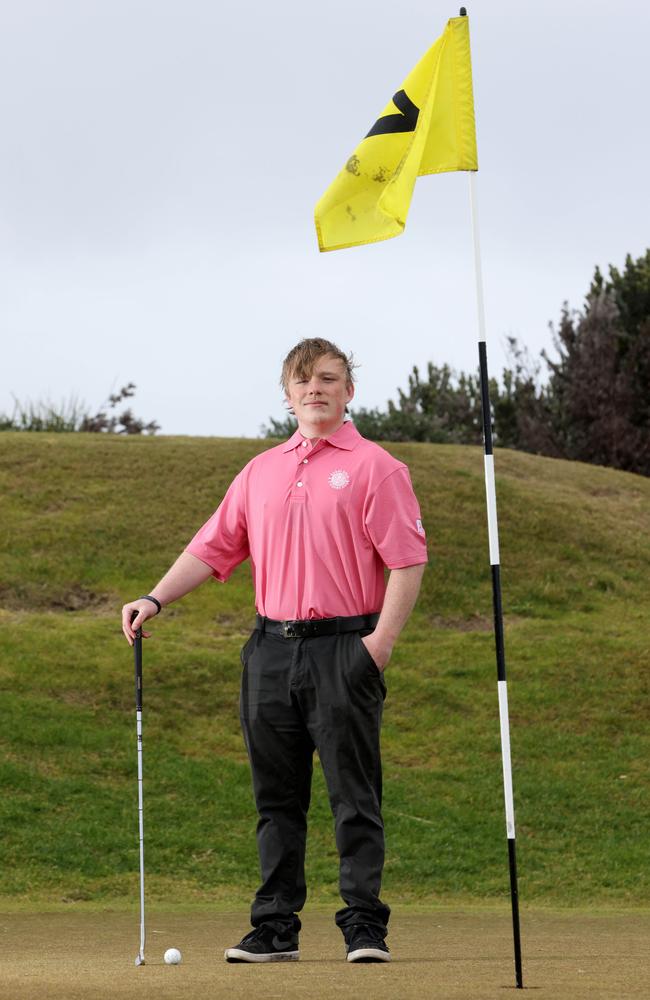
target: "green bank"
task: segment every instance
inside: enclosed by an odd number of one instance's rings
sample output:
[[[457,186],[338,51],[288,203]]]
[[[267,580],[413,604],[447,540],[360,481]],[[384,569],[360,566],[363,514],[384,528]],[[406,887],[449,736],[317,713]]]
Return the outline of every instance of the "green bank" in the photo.
[[[3,433],[0,437],[0,788],[2,896],[45,903],[88,900],[104,904],[136,897],[138,868],[136,757],[132,654],[119,629],[121,603],[148,591],[215,507],[240,466],[270,443],[252,440]],[[648,568],[650,564],[650,480],[600,468],[498,450],[496,458],[521,899],[552,905],[644,905],[650,888],[650,803],[647,792],[650,751],[650,653]],[[388,857],[385,874],[385,898],[406,903],[508,899],[508,881],[481,449],[460,446],[394,445],[389,450],[409,464],[427,528],[431,559],[419,602],[388,668],[383,744]],[[247,902],[256,885],[255,818],[247,764],[238,724],[239,650],[250,632],[254,603],[247,564],[225,586],[211,582],[156,618],[144,661],[144,733],[147,890],[151,899],[176,903]],[[326,902],[337,897],[337,867],[329,806],[317,766],[310,819],[308,882],[311,900]]]

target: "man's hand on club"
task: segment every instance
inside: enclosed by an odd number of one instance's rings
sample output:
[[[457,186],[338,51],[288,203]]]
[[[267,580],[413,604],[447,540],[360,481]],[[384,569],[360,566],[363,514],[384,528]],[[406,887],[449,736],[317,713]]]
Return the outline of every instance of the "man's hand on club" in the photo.
[[[137,630],[141,628],[146,621],[157,614],[157,609],[154,603],[146,599],[138,599],[138,600],[125,604],[122,609],[122,630],[128,642],[132,646],[136,637]],[[142,633],[143,638],[149,638],[152,633],[143,630]]]

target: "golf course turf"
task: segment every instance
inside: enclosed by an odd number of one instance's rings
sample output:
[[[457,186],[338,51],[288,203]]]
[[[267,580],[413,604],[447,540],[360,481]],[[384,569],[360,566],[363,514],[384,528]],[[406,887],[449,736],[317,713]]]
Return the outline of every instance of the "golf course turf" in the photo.
[[[144,968],[133,966],[139,940],[137,916],[112,913],[0,914],[3,995],[12,1000],[98,1000],[109,997],[139,1000],[206,1000],[221,997],[263,1000],[330,1000],[342,996],[383,1000],[496,1000],[523,992],[515,990],[508,912],[481,909],[456,911],[446,908],[429,913],[396,913],[389,939],[394,958],[390,964],[352,965],[345,962],[341,935],[330,916],[307,911],[301,938],[300,962],[259,965],[229,965],[223,961],[223,949],[237,940],[247,925],[246,913],[170,914],[160,910],[151,915]],[[541,1000],[617,1000],[647,998],[650,973],[647,944],[650,939],[650,914],[603,912],[557,913],[533,910],[523,918],[525,990]],[[169,946],[179,947],[183,957],[180,966],[165,966],[162,955]]]

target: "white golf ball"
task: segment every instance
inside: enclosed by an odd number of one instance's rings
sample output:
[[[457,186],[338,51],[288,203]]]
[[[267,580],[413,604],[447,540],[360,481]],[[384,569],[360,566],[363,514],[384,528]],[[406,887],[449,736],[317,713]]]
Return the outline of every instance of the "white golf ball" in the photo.
[[[170,948],[165,951],[164,956],[164,961],[166,964],[175,965],[180,963],[182,958],[181,953],[178,949],[174,948]]]

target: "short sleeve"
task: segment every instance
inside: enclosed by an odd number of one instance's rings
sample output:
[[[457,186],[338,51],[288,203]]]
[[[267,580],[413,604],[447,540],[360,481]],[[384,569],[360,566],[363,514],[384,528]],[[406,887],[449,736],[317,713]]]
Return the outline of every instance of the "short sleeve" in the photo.
[[[214,577],[224,583],[236,567],[250,555],[245,507],[245,495],[242,472],[233,481],[220,505],[210,518],[199,530],[187,546],[186,551],[203,561],[212,568]]]
[[[394,569],[423,564],[428,561],[426,539],[418,502],[413,490],[407,466],[401,466],[385,478],[376,489],[367,507],[365,519],[366,532],[387,568]]]

